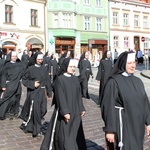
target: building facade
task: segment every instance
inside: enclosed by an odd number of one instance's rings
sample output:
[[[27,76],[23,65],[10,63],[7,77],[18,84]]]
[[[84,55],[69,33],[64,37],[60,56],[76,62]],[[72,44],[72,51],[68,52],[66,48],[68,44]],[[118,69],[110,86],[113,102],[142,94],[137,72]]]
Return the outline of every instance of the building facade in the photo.
[[[48,19],[48,47],[49,51],[54,51],[60,54],[67,50],[70,50],[74,55],[83,53],[85,51],[90,50],[93,56],[98,51],[102,52],[107,49],[109,36],[108,27],[108,1],[104,0],[72,0],[68,1],[64,0],[48,0],[47,5],[48,11],[47,15]]]
[[[143,51],[143,55],[150,47],[150,0],[127,0],[129,1],[123,0],[109,0],[110,16],[110,42],[111,50],[113,53],[115,49],[120,53],[124,51],[132,50],[136,51],[140,49]]]
[[[46,33],[45,24],[45,19],[46,1],[44,0],[10,0],[0,0],[0,11],[1,9],[0,18],[0,46],[5,54],[9,53],[8,52],[8,51],[13,50],[18,51],[18,49],[22,49],[22,50],[26,49],[34,51],[36,50],[40,50],[45,51],[45,44],[46,46],[45,37],[45,31]]]

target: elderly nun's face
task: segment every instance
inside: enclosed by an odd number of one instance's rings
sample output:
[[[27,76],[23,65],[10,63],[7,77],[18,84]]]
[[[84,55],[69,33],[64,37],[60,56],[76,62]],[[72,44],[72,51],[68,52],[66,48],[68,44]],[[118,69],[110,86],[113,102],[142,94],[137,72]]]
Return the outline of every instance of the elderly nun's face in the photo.
[[[129,74],[133,74],[135,70],[136,66],[136,62],[134,61],[129,61],[131,62],[127,62],[126,65],[126,72]]]
[[[11,57],[11,61],[16,62],[17,58],[18,58],[17,55],[18,54],[12,54]]]
[[[40,65],[42,64],[43,60],[42,58],[37,58],[36,61],[37,64]]]
[[[69,74],[73,74],[75,71],[75,66],[74,61],[70,61],[67,69],[67,73]]]

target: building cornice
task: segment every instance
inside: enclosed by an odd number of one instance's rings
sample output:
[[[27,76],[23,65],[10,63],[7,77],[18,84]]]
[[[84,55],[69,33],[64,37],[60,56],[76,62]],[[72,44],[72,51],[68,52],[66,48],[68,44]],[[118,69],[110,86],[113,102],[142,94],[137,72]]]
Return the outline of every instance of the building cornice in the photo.
[[[47,0],[25,0],[23,1],[35,2],[45,4],[47,3]]]
[[[38,34],[43,34],[44,32],[44,31],[30,30],[25,30],[15,29],[1,28],[0,27],[0,31],[11,32],[24,33]]]
[[[109,2],[111,2],[123,4],[128,4],[133,5],[146,7],[150,7],[150,3],[142,2],[143,1],[131,0],[109,0]]]
[[[110,28],[110,31],[117,31],[124,32],[137,33],[150,34],[150,31],[146,30],[146,31],[132,30],[134,29],[130,30],[122,29],[114,28]]]

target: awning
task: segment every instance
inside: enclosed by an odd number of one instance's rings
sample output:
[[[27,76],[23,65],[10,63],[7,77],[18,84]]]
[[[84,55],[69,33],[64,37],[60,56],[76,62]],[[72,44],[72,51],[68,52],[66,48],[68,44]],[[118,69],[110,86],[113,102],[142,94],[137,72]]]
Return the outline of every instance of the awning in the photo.
[[[43,44],[39,39],[35,38],[32,38],[30,39],[26,42],[31,44],[29,45],[43,45]]]

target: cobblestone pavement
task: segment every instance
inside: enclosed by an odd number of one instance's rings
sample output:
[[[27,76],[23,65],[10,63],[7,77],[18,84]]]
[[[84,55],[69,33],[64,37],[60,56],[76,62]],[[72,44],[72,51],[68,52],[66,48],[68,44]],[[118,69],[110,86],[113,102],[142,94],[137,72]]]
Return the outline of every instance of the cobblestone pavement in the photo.
[[[83,99],[84,104],[86,109],[86,114],[83,118],[83,126],[85,134],[86,142],[87,146],[87,150],[103,150],[105,149],[105,145],[104,132],[102,131],[103,123],[102,119],[101,118],[100,109],[96,104],[98,96],[98,84],[94,79],[90,79],[89,84],[89,92],[92,99],[88,100],[89,99]],[[39,136],[35,138],[34,139],[30,133],[26,133],[26,135],[21,129],[20,131],[19,127],[22,122],[23,121],[17,118],[13,118],[13,120],[9,120],[8,117],[5,121],[0,121],[0,150],[39,150],[43,137],[44,136]],[[136,76],[140,77],[143,81],[147,92],[149,97],[150,97],[150,84],[149,79],[142,77],[139,70],[137,70],[135,74]],[[51,107],[51,101],[48,101],[48,111],[45,117],[45,121],[49,121],[52,113],[53,111],[53,107]],[[150,150],[150,141],[146,137],[145,139],[144,150]],[[25,99],[26,91],[24,87],[23,88],[23,92],[21,100],[21,104],[23,104]],[[94,77],[97,71],[97,68],[93,68]]]

